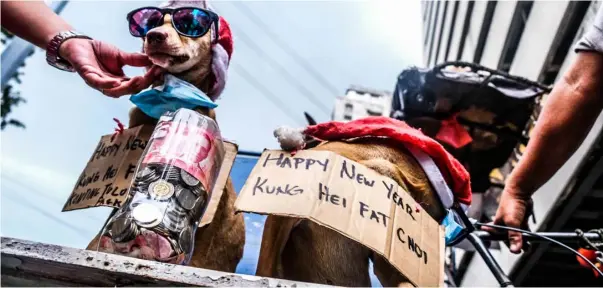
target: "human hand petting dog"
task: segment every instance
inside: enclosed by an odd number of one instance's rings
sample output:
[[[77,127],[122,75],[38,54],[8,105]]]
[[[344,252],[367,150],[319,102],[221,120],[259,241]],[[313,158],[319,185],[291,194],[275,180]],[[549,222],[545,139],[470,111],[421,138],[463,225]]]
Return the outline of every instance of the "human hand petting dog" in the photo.
[[[73,30],[72,26],[60,17],[42,1],[1,1],[2,14],[1,23],[2,27],[17,36],[47,51],[46,57],[49,64],[63,70],[77,72],[89,86],[98,90],[107,96],[114,97],[137,93],[150,86],[162,74],[159,67],[153,66],[147,56],[139,53],[127,53],[108,43],[92,39]],[[144,76],[126,77],[122,69],[126,65],[140,67],[151,67]]]
[[[115,97],[137,93],[150,86],[157,78],[161,76],[163,69],[157,66],[153,66],[142,76],[137,76],[132,78],[126,77],[122,69],[126,65],[137,67],[147,67],[152,65],[147,55],[139,53],[129,53],[122,51],[115,46],[101,41],[84,39],[73,38],[66,41],[60,46],[59,55],[70,63],[76,71],[84,80],[88,85],[100,91],[106,96]]]

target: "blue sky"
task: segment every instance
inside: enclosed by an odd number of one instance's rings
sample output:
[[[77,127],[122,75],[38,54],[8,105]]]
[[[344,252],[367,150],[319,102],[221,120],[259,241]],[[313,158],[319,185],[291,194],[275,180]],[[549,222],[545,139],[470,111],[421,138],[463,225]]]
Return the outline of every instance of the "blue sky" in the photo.
[[[349,85],[354,84],[392,91],[398,73],[410,65],[421,65],[421,13],[419,1],[372,1],[213,1],[212,6],[230,22],[234,37],[234,52],[225,92],[218,101],[217,116],[224,137],[239,144],[239,149],[260,151],[265,148],[277,148],[277,143],[271,134],[278,125],[300,126],[306,124],[302,112],[307,111],[319,121],[328,121],[335,96],[341,96]],[[37,49],[35,54],[28,59],[19,89],[28,102],[16,108],[12,116],[24,122],[27,128],[23,130],[10,127],[1,133],[1,235],[73,247],[83,248],[101,227],[109,210],[104,207],[62,213],[61,209],[81,171],[101,136],[112,132],[114,128],[113,116],[127,122],[128,109],[132,106],[127,97],[116,99],[109,98],[88,87],[77,75],[56,70],[46,64],[43,51]],[[125,18],[126,13],[141,6],[156,5],[158,1],[70,1],[61,15],[78,30],[94,38],[112,43],[127,51],[140,51],[140,40],[129,36]],[[311,76],[288,50],[281,49],[277,41],[283,42],[330,84],[324,85]],[[254,20],[253,15],[267,25],[268,30],[263,29]],[[128,75],[140,74],[140,69],[126,69]],[[317,106],[310,100],[312,96],[320,102]],[[268,99],[283,103],[281,108]]]

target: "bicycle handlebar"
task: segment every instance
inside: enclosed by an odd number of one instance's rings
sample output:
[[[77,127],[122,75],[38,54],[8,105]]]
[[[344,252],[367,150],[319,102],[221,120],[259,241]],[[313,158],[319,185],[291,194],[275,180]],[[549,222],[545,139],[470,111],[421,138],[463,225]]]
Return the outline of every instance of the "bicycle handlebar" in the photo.
[[[565,243],[579,241],[585,238],[592,241],[603,241],[601,237],[598,233],[586,232],[581,236],[574,232],[532,232],[539,235],[551,238],[560,242]],[[481,230],[477,230],[472,232],[477,236],[483,241],[504,241],[508,239],[507,233],[497,233],[493,234],[486,231]],[[522,233],[522,238],[524,241],[539,242],[547,242],[548,240],[526,233]]]
[[[484,244],[484,241],[504,241],[508,239],[507,234],[503,232],[497,233],[491,233],[481,230],[475,230],[467,235],[467,239],[472,243],[476,250],[482,257],[489,268],[501,286],[502,287],[514,287],[508,276],[504,272],[490,253],[488,249]],[[561,242],[570,243],[583,241],[585,240],[597,242],[603,241],[603,237],[601,233],[588,232],[584,233],[572,232],[529,232],[534,234],[522,233],[522,237],[523,241],[541,242],[550,241],[540,237],[544,236],[554,241],[560,242],[557,244],[564,246],[569,249],[572,249]],[[601,273],[592,262],[591,264],[594,268]],[[582,255],[581,258],[586,259]]]

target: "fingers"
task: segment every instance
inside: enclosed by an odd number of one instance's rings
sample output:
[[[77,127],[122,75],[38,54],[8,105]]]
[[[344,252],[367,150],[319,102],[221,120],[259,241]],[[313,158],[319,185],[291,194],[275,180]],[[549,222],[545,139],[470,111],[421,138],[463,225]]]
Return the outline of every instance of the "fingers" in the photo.
[[[487,232],[491,234],[493,234],[497,232],[498,232],[498,230],[492,227],[485,226],[481,226],[480,229]],[[490,223],[486,223],[489,224],[495,224],[492,222],[488,222]]]
[[[146,88],[152,85],[157,78],[163,74],[163,70],[157,66],[150,68],[144,76],[137,76],[133,78],[126,80],[122,81],[119,86],[104,90],[103,93],[104,94],[111,97],[119,97],[124,95],[133,94],[137,93]]]
[[[143,78],[147,79],[147,78],[151,80],[152,81],[156,79],[164,73],[164,69],[158,66],[154,66],[148,70],[143,77]]]
[[[501,196],[501,200],[494,219],[493,224],[497,225],[526,230],[528,231],[526,215],[526,200],[515,197],[508,193],[504,192]],[[500,233],[504,231],[507,235],[505,243],[509,248],[510,252],[516,254],[521,253],[522,249],[525,246],[522,237],[522,233],[514,231],[505,230],[484,226],[482,226],[481,229],[490,233]]]
[[[522,238],[522,234],[519,232],[513,231],[509,231],[508,234],[509,241],[510,245],[509,248],[512,253],[517,254],[521,252],[522,246],[523,245]]]
[[[140,53],[129,53],[121,51],[120,50],[119,54],[122,64],[131,66],[140,67],[144,67],[152,65],[152,63],[149,59],[147,55]]]
[[[123,82],[118,86],[110,89],[106,89],[101,92],[107,96],[114,97],[118,97],[126,95],[138,93],[145,88],[144,83],[144,77],[138,76]]]
[[[82,77],[87,84],[93,88],[98,89],[96,90],[104,89],[108,89],[116,87],[120,85],[120,81],[111,77],[107,77],[101,74],[93,73],[87,73],[83,75],[82,76]]]

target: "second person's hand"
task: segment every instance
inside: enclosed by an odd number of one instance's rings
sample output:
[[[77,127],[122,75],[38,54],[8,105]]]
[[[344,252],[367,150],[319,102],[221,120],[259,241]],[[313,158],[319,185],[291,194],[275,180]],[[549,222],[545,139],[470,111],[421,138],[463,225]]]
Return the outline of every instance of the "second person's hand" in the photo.
[[[493,224],[503,226],[526,230],[529,230],[528,223],[528,217],[530,216],[532,208],[531,200],[532,199],[520,196],[526,194],[508,185],[501,194],[501,198],[495,217]],[[522,233],[514,231],[505,231],[508,235],[509,248],[512,253],[517,254],[521,252],[523,245]],[[483,226],[482,229],[489,232],[496,232],[499,230],[494,228]]]
[[[148,67],[152,65],[147,56],[141,53],[129,53],[122,51],[113,45],[96,40],[80,39],[69,39],[62,44],[59,51],[61,57],[69,61],[76,71],[84,80],[88,85],[100,91],[105,95],[111,97],[119,97],[124,95],[135,94],[148,87],[163,73],[162,69],[157,66],[153,66],[142,76],[137,76],[132,78],[126,77],[123,71],[123,67],[127,65],[137,67]]]

